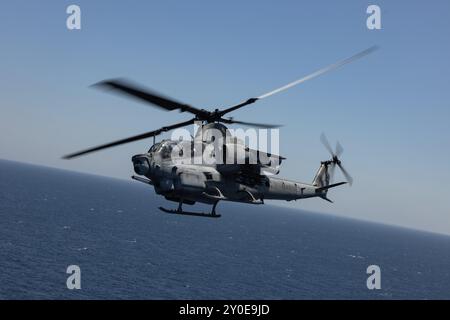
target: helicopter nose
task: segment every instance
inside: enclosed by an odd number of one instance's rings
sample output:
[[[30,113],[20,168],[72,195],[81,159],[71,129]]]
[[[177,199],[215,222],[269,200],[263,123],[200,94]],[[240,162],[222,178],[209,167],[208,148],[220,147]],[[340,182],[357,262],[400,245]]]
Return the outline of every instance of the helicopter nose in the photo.
[[[132,157],[132,159],[134,170],[137,174],[141,175],[145,175],[149,173],[150,169],[150,166],[148,157],[145,155],[136,155]]]

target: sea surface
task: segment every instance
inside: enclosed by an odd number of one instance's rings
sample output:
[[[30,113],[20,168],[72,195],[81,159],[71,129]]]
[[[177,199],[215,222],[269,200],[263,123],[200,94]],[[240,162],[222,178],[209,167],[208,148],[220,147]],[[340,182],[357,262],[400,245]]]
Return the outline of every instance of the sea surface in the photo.
[[[429,233],[267,205],[262,206],[228,203],[219,203],[217,209],[223,216],[219,219],[172,215],[160,212],[157,206],[176,207],[176,203],[171,203],[156,195],[151,187],[142,183],[95,176],[0,160],[0,299],[434,299],[450,299],[450,237]],[[381,290],[369,290],[366,285],[367,276],[366,270],[369,265],[378,265],[381,269]],[[68,265],[78,265],[81,270],[81,290],[69,290],[66,285]],[[197,205],[188,209],[208,209]]]

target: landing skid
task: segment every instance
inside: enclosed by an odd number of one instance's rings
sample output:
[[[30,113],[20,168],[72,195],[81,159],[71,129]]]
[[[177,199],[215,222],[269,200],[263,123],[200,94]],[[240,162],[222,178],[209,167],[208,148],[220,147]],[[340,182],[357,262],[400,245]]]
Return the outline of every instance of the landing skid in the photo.
[[[161,207],[159,207],[160,210],[166,213],[173,214],[185,215],[194,216],[207,217],[214,218],[218,218],[222,216],[219,214],[215,214],[199,212],[194,212],[180,211],[172,209],[168,209]]]
[[[166,213],[173,214],[185,215],[194,216],[206,217],[213,218],[218,218],[222,216],[220,214],[216,214],[215,209],[218,202],[217,200],[217,202],[213,204],[212,211],[209,213],[197,212],[193,212],[183,211],[182,206],[182,202],[179,203],[179,205],[178,209],[167,209],[163,207],[159,207],[160,210]]]

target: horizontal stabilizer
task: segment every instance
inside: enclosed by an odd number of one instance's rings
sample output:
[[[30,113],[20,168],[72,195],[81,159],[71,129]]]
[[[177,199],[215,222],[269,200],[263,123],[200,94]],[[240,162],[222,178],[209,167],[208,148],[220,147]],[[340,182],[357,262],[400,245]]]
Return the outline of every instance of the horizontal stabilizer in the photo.
[[[327,190],[331,188],[332,188],[348,183],[346,182],[340,182],[338,183],[332,184],[325,186],[317,188],[316,191],[320,191]]]

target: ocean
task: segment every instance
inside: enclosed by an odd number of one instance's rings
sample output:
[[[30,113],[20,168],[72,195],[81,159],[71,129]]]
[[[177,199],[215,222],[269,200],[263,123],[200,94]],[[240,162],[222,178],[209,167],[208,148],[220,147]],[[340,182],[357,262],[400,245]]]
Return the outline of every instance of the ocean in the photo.
[[[450,299],[450,237],[436,234],[267,205],[261,206],[220,202],[217,209],[223,216],[218,219],[172,215],[160,212],[157,208],[162,205],[171,209],[178,205],[156,195],[150,186],[137,182],[102,177],[0,160],[0,299]],[[81,290],[69,290],[65,283],[69,276],[66,272],[68,265],[78,265],[81,270]],[[381,270],[381,290],[368,290],[366,268],[371,265],[378,265]]]

